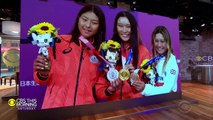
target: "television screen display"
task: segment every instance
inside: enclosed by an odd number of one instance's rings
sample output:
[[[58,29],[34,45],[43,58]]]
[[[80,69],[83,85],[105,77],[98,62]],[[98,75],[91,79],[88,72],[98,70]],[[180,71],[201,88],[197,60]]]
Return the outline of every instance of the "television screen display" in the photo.
[[[20,103],[18,107],[19,111],[48,110],[54,108],[62,108],[76,106],[92,105],[108,104],[115,102],[119,102],[137,99],[138,102],[143,103],[152,96],[162,96],[165,94],[181,93],[180,83],[179,68],[180,55],[178,19],[135,11],[128,11],[122,8],[111,8],[107,6],[97,5],[90,7],[84,7],[89,5],[66,0],[43,1],[39,0],[30,1],[28,0],[21,0],[21,29],[20,62],[20,79],[18,104]],[[48,48],[48,55],[44,56],[46,49],[39,45],[41,38],[45,44],[50,38],[51,44]],[[46,65],[42,69],[41,66],[46,63],[37,57],[39,53],[43,53],[42,59],[46,57],[49,66],[48,70],[44,70]],[[100,47],[101,43],[105,43],[106,48]],[[121,73],[126,70],[128,72]],[[158,101],[164,101],[164,99]]]

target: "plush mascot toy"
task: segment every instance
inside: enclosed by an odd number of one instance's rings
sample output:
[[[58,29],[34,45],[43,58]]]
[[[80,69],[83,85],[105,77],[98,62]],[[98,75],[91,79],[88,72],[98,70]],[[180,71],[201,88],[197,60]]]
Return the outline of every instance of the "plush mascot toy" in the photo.
[[[116,64],[119,59],[120,51],[120,44],[118,42],[111,40],[106,41],[108,42],[103,42],[100,47],[99,50],[101,54],[102,55],[104,60],[99,67],[99,69],[100,71],[107,68],[108,69],[107,74],[107,79],[110,81],[112,81],[118,78],[119,77],[119,73],[115,68]]]
[[[58,33],[58,29],[55,28],[51,23],[47,22],[43,22],[38,24],[37,24],[31,27],[28,32],[28,39],[32,40],[32,44],[37,46],[40,47],[38,53],[39,54],[47,58],[48,58],[48,49],[51,45],[53,49],[53,55],[56,60],[55,49],[56,49],[55,46],[55,42],[59,41],[59,39],[57,37]],[[48,66],[43,70],[48,70],[49,68],[49,64]]]
[[[150,59],[152,60],[145,59],[140,66],[140,70],[144,73],[145,73],[146,76],[144,77],[143,77],[144,75],[142,76],[144,80],[145,79],[146,80],[146,77],[150,78],[149,79],[149,81],[145,81],[146,82],[144,83],[149,83],[156,86],[157,85],[158,87],[158,81],[156,84],[156,79],[158,79],[158,75],[155,68],[154,68],[153,64],[159,60],[163,57],[165,56],[163,55],[160,55],[156,56],[157,57]]]
[[[149,82],[148,83],[154,86],[155,85],[156,77],[155,73],[153,69],[150,69],[146,74],[146,75],[149,79]]]
[[[156,75],[155,72],[156,74],[154,67],[151,65],[154,64],[150,62],[149,64],[149,61],[151,60],[145,59],[140,66],[141,66],[141,71],[144,73],[142,77],[143,77],[145,83],[153,85],[155,85],[156,79]]]
[[[46,22],[41,22],[43,23],[40,23],[36,25],[32,26],[28,32],[28,38],[29,36],[32,40],[32,44],[35,45],[39,46],[40,48],[38,52],[40,54],[46,57],[48,57],[48,52],[47,48],[50,47],[50,43],[53,43],[54,42],[54,38],[56,38],[58,33],[56,28],[50,23]]]

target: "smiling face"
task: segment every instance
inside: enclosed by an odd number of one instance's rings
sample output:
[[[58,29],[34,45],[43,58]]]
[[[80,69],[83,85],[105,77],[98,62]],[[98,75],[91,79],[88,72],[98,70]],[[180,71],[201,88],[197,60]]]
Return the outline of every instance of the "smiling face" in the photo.
[[[167,51],[168,47],[167,49],[167,44],[165,40],[164,39],[163,35],[161,33],[157,33],[154,38],[154,47],[157,53],[159,54],[163,54]]]
[[[131,25],[128,19],[126,18],[128,17],[120,17],[117,22],[117,30],[120,38],[124,41],[129,41],[130,39],[131,29]]]
[[[51,35],[47,33],[46,34],[38,35],[34,34],[36,33],[32,33],[32,37],[33,39],[32,44],[34,45],[35,44],[40,47],[48,47],[50,42],[54,41],[53,40],[53,38],[51,38]]]
[[[88,39],[92,37],[97,33],[99,26],[99,20],[97,16],[92,12],[86,12],[84,13],[79,17],[78,28],[82,36]]]

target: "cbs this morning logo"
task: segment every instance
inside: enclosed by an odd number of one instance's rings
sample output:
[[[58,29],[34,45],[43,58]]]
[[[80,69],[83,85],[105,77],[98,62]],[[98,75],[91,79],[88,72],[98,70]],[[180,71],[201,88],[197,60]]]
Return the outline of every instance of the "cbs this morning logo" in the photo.
[[[35,110],[37,106],[37,99],[33,98],[34,99],[28,98],[17,98],[16,100],[12,98],[8,100],[8,105],[12,107],[16,106],[18,109],[19,110]]]

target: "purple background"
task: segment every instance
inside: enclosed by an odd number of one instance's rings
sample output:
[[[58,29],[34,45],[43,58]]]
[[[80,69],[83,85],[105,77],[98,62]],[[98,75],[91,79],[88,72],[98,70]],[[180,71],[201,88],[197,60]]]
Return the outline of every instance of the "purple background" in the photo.
[[[21,38],[26,40],[27,36],[27,32],[32,26],[41,22],[48,22],[52,23],[55,27],[60,29],[58,34],[66,34],[70,32],[75,21],[78,11],[81,9],[82,5],[69,0],[50,0],[46,1],[34,0],[21,0]],[[171,35],[172,41],[172,46],[177,59],[180,59],[179,31],[178,24],[178,19],[173,19],[166,17],[155,15],[139,12],[132,12],[138,22],[139,28],[143,42],[148,49],[151,50],[151,34],[154,29],[157,25],[163,25],[167,27]],[[20,81],[33,81],[33,62],[37,55],[38,47],[31,44],[21,44],[20,47],[21,52],[20,55],[21,55],[20,62],[21,60],[20,67]],[[26,86],[20,87],[19,94],[20,98],[36,98],[38,103],[37,109],[40,109],[42,103],[45,90],[45,86]],[[114,20],[115,15],[120,11],[125,9],[118,8],[114,9],[110,8],[107,6],[101,6],[101,7],[105,14],[107,26],[106,36],[106,40],[110,39],[112,35]],[[182,90],[180,89],[180,76],[178,82],[178,91]]]

